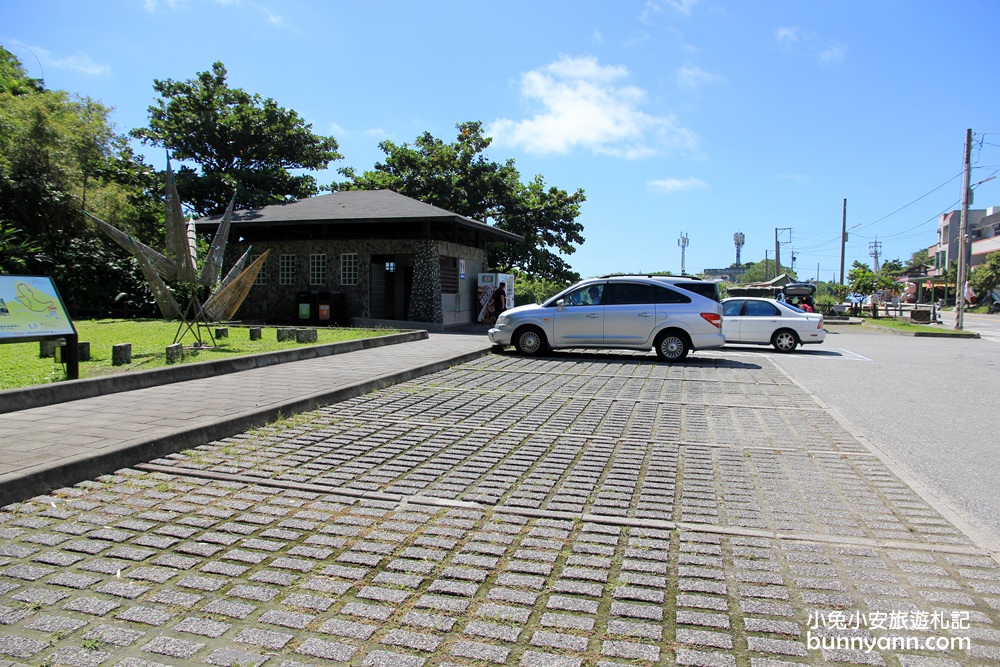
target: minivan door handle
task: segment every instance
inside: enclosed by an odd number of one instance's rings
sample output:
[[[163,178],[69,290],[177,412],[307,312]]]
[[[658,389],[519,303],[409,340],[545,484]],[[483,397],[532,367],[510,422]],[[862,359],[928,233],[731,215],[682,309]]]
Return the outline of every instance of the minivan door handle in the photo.
[[[595,319],[600,317],[600,315],[596,313],[592,313],[587,315],[587,317],[591,319]]]

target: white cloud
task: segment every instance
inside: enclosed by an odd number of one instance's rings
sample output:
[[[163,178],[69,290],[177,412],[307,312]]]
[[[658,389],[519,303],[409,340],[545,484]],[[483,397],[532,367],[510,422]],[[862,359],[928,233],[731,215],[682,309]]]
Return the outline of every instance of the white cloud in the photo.
[[[777,47],[785,53],[802,55],[815,59],[822,64],[829,64],[842,61],[847,57],[847,46],[838,40],[825,38],[815,33],[796,26],[787,26],[775,29],[773,36]]]
[[[253,0],[213,0],[214,4],[225,7],[230,7],[257,12],[269,25],[280,28],[290,28],[285,16],[273,12],[269,7]],[[191,8],[196,10],[202,8],[197,0],[143,0],[143,6],[147,12],[154,12],[161,7],[168,11],[176,11]]]
[[[684,88],[696,88],[715,83],[726,83],[725,77],[707,71],[696,65],[685,65],[677,70],[677,81],[678,85]]]
[[[639,20],[644,23],[649,23],[655,15],[661,14],[668,10],[686,16],[690,16],[694,7],[698,4],[700,0],[647,0],[641,13],[640,12]]]
[[[364,131],[363,134],[368,137],[383,138],[388,136],[387,131],[383,128],[372,128]]]
[[[823,63],[829,63],[842,61],[846,58],[847,46],[835,40],[830,40],[829,46],[824,50],[819,53],[819,60]]]
[[[96,63],[89,54],[84,52],[63,56],[57,55],[45,48],[38,46],[24,44],[15,40],[11,45],[22,48],[35,56],[44,68],[69,70],[89,75],[105,75],[111,72],[110,65]]]
[[[535,115],[523,120],[497,119],[487,129],[488,135],[493,137],[496,144],[519,147],[533,154],[565,154],[580,148],[596,153],[634,159],[654,154],[665,148],[690,149],[697,144],[696,134],[678,125],[673,116],[654,116],[641,111],[639,107],[645,100],[645,92],[636,86],[622,85],[621,80],[629,76],[624,66],[604,66],[592,57],[573,58],[564,56],[552,64],[521,75],[521,95],[540,108]]]
[[[708,189],[708,184],[701,179],[695,177],[681,178],[668,177],[668,178],[659,179],[648,181],[647,185],[651,191],[672,194],[692,190]]]

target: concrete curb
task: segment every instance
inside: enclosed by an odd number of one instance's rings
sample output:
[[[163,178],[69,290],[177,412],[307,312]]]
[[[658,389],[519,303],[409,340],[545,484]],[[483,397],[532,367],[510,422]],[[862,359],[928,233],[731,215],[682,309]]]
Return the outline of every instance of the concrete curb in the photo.
[[[265,367],[277,364],[322,357],[395,344],[429,339],[429,333],[424,330],[414,330],[401,333],[322,345],[315,345],[287,350],[235,357],[231,359],[184,364],[146,371],[122,373],[104,377],[83,379],[0,391],[0,413],[13,412],[65,402],[219,375]]]
[[[257,410],[248,410],[207,426],[179,430],[172,435],[139,440],[103,453],[90,453],[43,466],[26,474],[22,473],[0,480],[0,506],[18,502],[87,480],[209,442],[225,438],[297,413],[345,400],[475,359],[490,353],[488,348],[457,355],[431,363],[412,367],[375,377],[369,380],[298,398]],[[412,341],[427,338],[427,332],[423,333]]]
[[[966,339],[977,339],[981,338],[980,334],[971,332],[965,333],[928,332],[918,331],[914,332],[902,331],[892,327],[882,326],[868,321],[863,324],[868,326],[897,335],[916,337],[951,338]]]

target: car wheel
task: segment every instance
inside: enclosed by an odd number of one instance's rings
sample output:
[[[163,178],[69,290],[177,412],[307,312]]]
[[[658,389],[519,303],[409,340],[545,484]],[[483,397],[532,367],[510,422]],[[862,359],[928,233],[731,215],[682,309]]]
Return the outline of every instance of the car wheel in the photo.
[[[787,353],[794,351],[799,344],[798,336],[793,331],[785,329],[777,331],[772,335],[771,343],[778,352]]]
[[[673,362],[683,360],[688,354],[690,350],[690,345],[684,335],[676,331],[665,331],[658,335],[655,342],[655,350],[659,359],[669,362]]]
[[[544,353],[547,348],[547,343],[543,332],[538,328],[534,326],[527,326],[516,331],[514,338],[514,346],[519,353],[526,356],[535,356]]]

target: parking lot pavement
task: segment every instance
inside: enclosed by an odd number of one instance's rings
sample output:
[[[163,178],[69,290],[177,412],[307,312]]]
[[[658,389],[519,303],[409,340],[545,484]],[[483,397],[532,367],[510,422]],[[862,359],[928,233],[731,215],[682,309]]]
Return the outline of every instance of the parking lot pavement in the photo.
[[[681,365],[656,364],[651,355],[566,353],[536,360],[497,354],[165,457],[5,509],[0,521],[0,654],[17,664],[122,665],[482,665],[552,666],[865,664],[914,665],[1000,664],[1000,565],[938,513],[766,356],[700,354]],[[943,651],[906,645],[927,642],[969,642]]]

